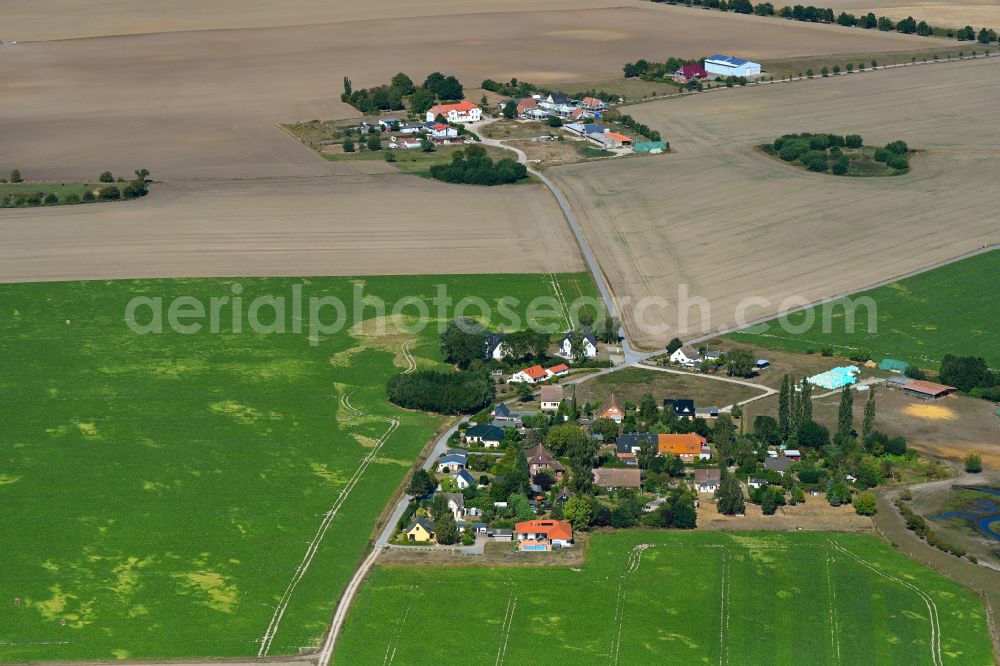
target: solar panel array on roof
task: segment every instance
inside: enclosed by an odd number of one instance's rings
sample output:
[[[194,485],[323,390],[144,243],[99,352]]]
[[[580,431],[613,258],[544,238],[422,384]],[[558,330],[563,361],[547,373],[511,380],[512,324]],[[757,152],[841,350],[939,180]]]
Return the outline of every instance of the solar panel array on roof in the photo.
[[[750,61],[735,57],[717,54],[705,59],[708,60],[724,63],[734,66],[740,66]]]

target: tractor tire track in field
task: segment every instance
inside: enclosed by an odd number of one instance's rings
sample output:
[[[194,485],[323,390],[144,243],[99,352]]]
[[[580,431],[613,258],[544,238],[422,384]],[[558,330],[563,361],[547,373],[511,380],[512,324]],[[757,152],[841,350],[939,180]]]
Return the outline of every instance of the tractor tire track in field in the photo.
[[[500,643],[498,649],[495,665],[499,666],[504,662],[509,641],[512,623],[517,603],[517,597],[512,592],[508,602],[500,634]]]
[[[722,566],[720,567],[719,588],[719,666],[724,666],[729,663],[729,645],[726,640],[729,635],[729,550],[722,550]]]
[[[567,328],[567,330],[573,330],[573,324],[570,315],[570,311],[556,273],[549,273],[550,285],[552,288],[554,295],[560,306],[563,312]]]
[[[409,593],[407,603],[403,613],[387,646],[383,664],[385,665],[392,664],[396,655],[401,635],[410,611],[413,605],[414,594],[417,589],[419,589],[419,585],[414,584],[409,587]]]
[[[836,590],[833,583],[831,562],[834,562],[832,556],[828,554],[826,561],[826,565],[827,583],[830,600],[829,610],[831,638],[832,648],[836,663],[841,663],[841,657],[839,639],[839,632],[838,619],[836,605]]]
[[[410,339],[403,343],[402,348],[402,354],[407,366],[406,370],[404,370],[403,374],[409,374],[417,369],[417,364],[415,359],[409,349],[409,348],[415,340]]]
[[[614,620],[612,626],[615,633],[613,638],[609,656],[610,664],[617,664],[619,660],[621,639],[624,621],[624,608],[626,592],[625,586],[629,576],[637,571],[641,563],[643,552],[655,546],[652,544],[639,544],[630,551],[626,569],[622,575],[618,590]]]
[[[914,584],[882,571],[864,559],[831,540],[830,543],[833,548],[853,559],[870,570],[883,577],[899,584],[917,593],[924,601],[928,609],[931,628],[931,654],[933,666],[944,666],[941,654],[941,636],[940,623],[937,606],[930,596]]]
[[[295,589],[308,570],[329,528],[345,502],[366,471],[371,462],[375,459],[383,445],[400,424],[398,419],[393,418],[377,417],[389,424],[388,428],[364,457],[330,508],[325,514],[307,548],[303,558],[293,575],[275,609],[269,624],[261,640],[258,655],[262,657],[267,655]],[[341,406],[355,416],[364,417],[369,416],[350,404],[350,395],[358,389],[352,389],[342,395],[340,400]]]

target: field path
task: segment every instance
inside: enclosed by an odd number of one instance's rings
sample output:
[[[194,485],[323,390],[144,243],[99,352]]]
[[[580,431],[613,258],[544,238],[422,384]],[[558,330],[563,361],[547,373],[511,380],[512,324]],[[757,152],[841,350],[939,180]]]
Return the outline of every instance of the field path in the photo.
[[[324,515],[316,532],[309,544],[302,560],[293,575],[275,609],[270,622],[261,640],[258,656],[266,656],[276,635],[285,612],[297,586],[308,570],[330,526],[352,491],[363,476],[371,462],[375,459],[383,445],[400,424],[399,419],[379,417],[390,425],[371,449],[362,459],[358,466],[330,508]],[[352,389],[341,396],[341,406],[356,416],[365,417],[365,413],[350,404],[350,395],[358,389]]]
[[[631,549],[625,570],[622,575],[618,590],[616,602],[615,615],[612,626],[614,633],[609,658],[609,663],[615,665],[619,663],[621,638],[624,624],[624,608],[626,593],[626,584],[629,576],[637,571],[641,563],[643,552],[656,546],[652,544],[640,544]]]
[[[830,543],[833,548],[856,561],[870,570],[883,577],[899,584],[917,593],[925,603],[928,609],[931,628],[931,653],[932,663],[936,666],[943,666],[941,651],[941,632],[937,606],[931,597],[918,587],[906,581],[880,570],[869,562],[835,542],[831,540]]]

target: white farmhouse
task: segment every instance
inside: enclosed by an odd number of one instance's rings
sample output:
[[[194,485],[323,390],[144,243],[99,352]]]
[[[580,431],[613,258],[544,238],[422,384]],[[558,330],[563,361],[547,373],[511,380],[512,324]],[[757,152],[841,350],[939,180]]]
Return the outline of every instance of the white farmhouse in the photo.
[[[455,104],[446,104],[436,105],[432,107],[427,111],[426,118],[427,122],[432,122],[440,115],[445,117],[448,122],[478,122],[482,117],[482,112],[480,108],[474,104],[468,101],[463,101]]]
[[[684,366],[692,366],[696,362],[702,359],[696,350],[689,346],[682,346],[673,352],[670,356],[670,361]]]

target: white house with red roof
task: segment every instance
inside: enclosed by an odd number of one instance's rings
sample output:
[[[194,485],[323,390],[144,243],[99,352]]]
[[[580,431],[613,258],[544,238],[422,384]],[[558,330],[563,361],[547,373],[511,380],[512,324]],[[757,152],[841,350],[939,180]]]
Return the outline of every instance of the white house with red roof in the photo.
[[[482,110],[474,104],[468,101],[463,101],[455,104],[441,104],[433,106],[427,111],[426,118],[428,122],[432,122],[440,115],[446,118],[448,122],[478,122],[482,117]]]
[[[623,409],[617,405],[613,393],[610,399],[610,403],[599,410],[594,415],[594,419],[608,418],[618,424],[622,423],[625,414]]]
[[[446,124],[430,121],[424,124],[424,128],[432,137],[436,139],[453,138],[458,136],[458,131],[457,129]]]
[[[509,382],[516,383],[534,383],[541,382],[547,379],[549,375],[546,370],[539,365],[535,365],[524,369],[512,375]]]

